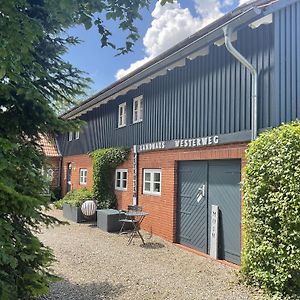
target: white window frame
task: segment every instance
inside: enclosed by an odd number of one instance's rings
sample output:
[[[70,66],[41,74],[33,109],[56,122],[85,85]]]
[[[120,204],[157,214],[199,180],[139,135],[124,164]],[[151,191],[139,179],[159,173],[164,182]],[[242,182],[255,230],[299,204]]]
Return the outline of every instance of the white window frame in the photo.
[[[128,183],[128,169],[116,169],[115,176],[115,189],[118,190],[123,191],[127,191]],[[118,180],[117,173],[120,173],[120,186],[117,185]],[[123,182],[125,181],[126,183],[126,188],[123,187]],[[124,173],[126,173],[126,179],[124,179]]]
[[[80,137],[80,131],[76,131],[75,134],[75,138],[77,141]]]
[[[79,181],[80,185],[86,185],[87,183],[87,169],[85,168],[80,168],[79,171]]]
[[[68,140],[69,142],[73,140],[73,132],[71,131],[69,132],[68,133]]]
[[[133,124],[136,123],[141,122],[143,119],[143,108],[142,110],[143,104],[143,97],[142,95],[133,99]],[[137,103],[137,111],[135,108],[135,103]],[[137,112],[137,117],[135,120],[135,112]]]
[[[118,128],[125,127],[126,125],[126,102],[125,102],[121,104],[120,103],[118,110]],[[121,113],[122,111],[122,115]]]
[[[162,174],[161,169],[144,169],[143,172],[143,194],[159,196],[161,195],[161,191],[162,185],[161,183],[162,179]],[[150,181],[146,181],[149,182],[150,182],[150,191],[146,190],[145,189],[145,183],[146,183],[145,179],[145,175],[146,173],[150,173]],[[160,185],[160,191],[158,192],[154,191],[154,183],[159,183]],[[160,181],[154,181],[154,175],[155,173],[159,173],[160,175]]]

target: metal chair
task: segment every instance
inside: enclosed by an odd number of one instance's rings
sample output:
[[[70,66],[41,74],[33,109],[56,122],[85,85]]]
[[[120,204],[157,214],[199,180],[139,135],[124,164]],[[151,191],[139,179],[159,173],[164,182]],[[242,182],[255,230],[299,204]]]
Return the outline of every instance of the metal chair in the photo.
[[[119,222],[122,222],[122,224],[119,234],[126,233],[128,233],[127,231],[125,232],[124,229],[126,225],[126,224],[131,224],[131,231],[132,230],[134,230],[136,224],[140,221],[135,218],[130,216],[125,215],[127,214],[125,213],[131,212],[135,212],[142,211],[142,207],[137,205],[128,205],[128,209],[127,211],[123,210],[119,210]]]

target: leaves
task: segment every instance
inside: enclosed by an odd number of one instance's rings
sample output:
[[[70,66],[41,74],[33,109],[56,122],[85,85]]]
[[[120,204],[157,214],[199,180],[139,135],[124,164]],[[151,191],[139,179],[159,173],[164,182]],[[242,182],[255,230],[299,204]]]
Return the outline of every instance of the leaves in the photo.
[[[125,161],[128,157],[129,153],[129,149],[123,148],[110,148],[106,149],[100,149],[95,151],[90,154],[93,160],[93,191],[95,199],[100,209],[109,208],[115,208],[116,204],[116,197],[114,193],[113,177],[115,168]]]
[[[278,128],[263,133],[249,145],[247,152],[247,163],[243,185],[244,197],[244,223],[245,233],[242,263],[242,271],[248,283],[260,285],[271,293],[284,294],[291,294],[299,292],[300,288],[300,210],[300,122],[296,121],[289,124],[283,124]]]

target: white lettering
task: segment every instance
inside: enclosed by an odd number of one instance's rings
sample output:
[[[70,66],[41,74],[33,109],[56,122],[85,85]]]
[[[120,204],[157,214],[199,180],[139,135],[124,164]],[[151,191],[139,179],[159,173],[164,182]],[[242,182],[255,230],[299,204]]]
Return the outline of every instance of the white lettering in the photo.
[[[212,136],[208,137],[208,144],[211,145],[212,143],[212,137],[210,137]]]
[[[162,148],[165,148],[165,142],[162,142]]]
[[[201,139],[199,138],[197,138],[197,146],[200,146],[201,144]]]
[[[207,144],[207,138],[208,137],[204,138],[201,139],[202,143],[203,146]]]
[[[196,145],[196,140],[194,138],[193,141],[192,146],[195,147]]]
[[[219,137],[218,136],[214,136],[213,140],[215,144],[218,144],[219,142]]]
[[[184,140],[184,147],[187,147],[188,145],[188,140]]]
[[[180,141],[179,140],[175,140],[175,147],[179,147],[180,145]]]

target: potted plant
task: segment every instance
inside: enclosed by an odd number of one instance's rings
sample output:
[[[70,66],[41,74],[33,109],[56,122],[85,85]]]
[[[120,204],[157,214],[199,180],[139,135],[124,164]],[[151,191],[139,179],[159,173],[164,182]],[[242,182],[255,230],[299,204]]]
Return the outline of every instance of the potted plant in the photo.
[[[85,188],[82,189],[74,190],[67,193],[64,198],[59,201],[55,202],[55,204],[54,204],[56,208],[63,209],[63,214],[65,218],[74,222],[79,223],[87,221],[92,221],[96,220],[96,215],[87,219],[82,213],[81,208],[81,206],[85,201],[94,199],[93,198],[93,193]]]

